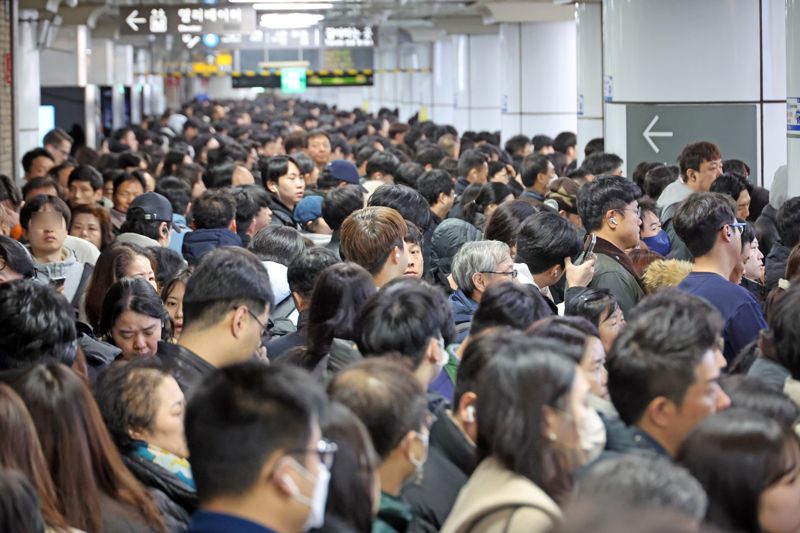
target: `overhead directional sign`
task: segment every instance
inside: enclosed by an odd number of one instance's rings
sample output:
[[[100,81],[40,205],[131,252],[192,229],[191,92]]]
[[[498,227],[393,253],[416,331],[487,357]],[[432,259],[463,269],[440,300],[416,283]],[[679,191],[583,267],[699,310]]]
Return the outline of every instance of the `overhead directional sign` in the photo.
[[[202,6],[196,4],[187,6],[163,6],[157,5],[120,8],[120,32],[128,35],[155,34],[199,34],[250,33],[256,30],[256,15],[252,6]]]
[[[693,105],[647,104],[626,104],[626,139],[627,153],[626,162],[629,172],[641,161],[653,161],[673,164],[685,145],[700,141],[710,141],[719,145],[724,159],[742,159],[752,170],[751,179],[758,183],[758,123],[756,106],[752,104],[697,104]]]

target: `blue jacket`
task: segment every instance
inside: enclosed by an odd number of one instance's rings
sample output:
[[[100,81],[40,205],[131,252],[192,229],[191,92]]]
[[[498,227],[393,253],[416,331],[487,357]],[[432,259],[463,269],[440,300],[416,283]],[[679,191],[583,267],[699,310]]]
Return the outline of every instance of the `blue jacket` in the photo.
[[[185,216],[173,213],[172,221],[173,225],[173,230],[168,248],[182,255],[182,247],[185,236],[192,231],[187,225]]]
[[[451,294],[448,299],[453,314],[454,324],[457,325],[471,322],[473,316],[479,304],[470,298],[460,289]],[[463,342],[468,333],[468,328],[458,328],[457,335],[454,341],[457,344]]]
[[[219,228],[215,229],[198,229],[186,234],[184,238],[182,249],[183,256],[190,265],[197,264],[202,256],[206,253],[214,249],[225,246],[242,246],[241,239],[235,234],[226,228]]]

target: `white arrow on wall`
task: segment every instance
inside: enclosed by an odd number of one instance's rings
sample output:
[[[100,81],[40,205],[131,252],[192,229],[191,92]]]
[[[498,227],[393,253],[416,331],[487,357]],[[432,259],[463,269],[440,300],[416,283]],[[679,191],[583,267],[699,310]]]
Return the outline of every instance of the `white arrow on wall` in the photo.
[[[659,115],[656,115],[649,124],[646,128],[643,133],[644,138],[649,144],[655,153],[659,153],[660,150],[653,140],[652,137],[673,137],[673,132],[664,132],[652,131],[652,129],[656,123],[659,119]]]
[[[147,19],[143,17],[138,17],[139,14],[137,9],[135,9],[126,17],[125,21],[133,31],[138,31],[139,27],[138,24],[145,24],[147,21]]]

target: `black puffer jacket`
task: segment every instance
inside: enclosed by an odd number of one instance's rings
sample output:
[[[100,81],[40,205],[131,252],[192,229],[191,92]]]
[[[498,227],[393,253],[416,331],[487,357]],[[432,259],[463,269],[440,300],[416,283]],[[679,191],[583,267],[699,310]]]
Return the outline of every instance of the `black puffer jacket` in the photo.
[[[133,474],[149,491],[158,505],[168,531],[177,533],[185,531],[188,527],[191,515],[197,507],[197,493],[169,471],[133,453],[123,455],[123,462]]]

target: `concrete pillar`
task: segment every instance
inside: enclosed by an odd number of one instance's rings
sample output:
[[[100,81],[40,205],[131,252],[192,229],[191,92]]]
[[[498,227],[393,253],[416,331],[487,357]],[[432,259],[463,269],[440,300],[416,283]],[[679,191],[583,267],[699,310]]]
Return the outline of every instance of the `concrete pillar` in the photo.
[[[782,1],[720,0],[672,0],[640,0],[636,2],[603,2],[603,35],[606,150],[623,156],[628,175],[641,160],[673,163],[684,144],[704,140],[719,143],[724,158],[742,159],[750,166],[752,181],[769,186],[775,169],[785,162],[785,155],[768,147],[785,144],[782,140],[785,95],[777,85],[784,62],[773,60],[785,52],[780,44],[786,25],[782,22]]]
[[[501,54],[499,35],[469,35],[468,39],[469,111],[469,129],[476,131],[487,131],[494,132],[501,129],[501,84],[499,62]]]
[[[455,55],[455,47],[453,38],[448,36],[437,40],[432,46],[432,95],[431,118],[434,122],[442,124],[454,124],[455,88],[456,84],[455,75],[456,70]]]
[[[787,141],[789,178],[788,183],[788,197],[800,196],[800,0],[786,0],[786,29],[787,103],[791,108],[787,113]]]
[[[18,156],[14,166],[18,177],[23,175],[20,159],[22,154],[40,145],[40,134],[38,126],[38,117],[40,102],[40,84],[39,53],[36,42],[37,32],[38,12],[34,10],[24,10],[19,13],[18,33],[17,31],[14,64],[15,68],[14,83],[14,94],[16,134],[16,152]]]
[[[501,118],[501,130],[502,144],[511,137],[523,132],[523,119],[521,111],[522,94],[523,90],[521,80],[521,64],[522,48],[521,39],[522,23],[505,23],[500,25],[499,36],[499,46],[501,53],[499,59],[500,75],[499,82],[501,90],[500,104]]]
[[[88,82],[95,85],[106,86],[114,84],[114,43],[111,39],[101,38],[91,38],[91,52],[88,73]]]
[[[65,87],[74,86],[83,87],[87,86],[89,55],[89,31],[86,25],[59,27],[56,37],[51,46],[41,51],[40,56],[40,78],[42,87]]]
[[[578,163],[583,159],[583,148],[587,142],[594,138],[603,136],[603,97],[602,50],[602,9],[600,4],[590,3],[577,3],[576,7],[577,111]]]

